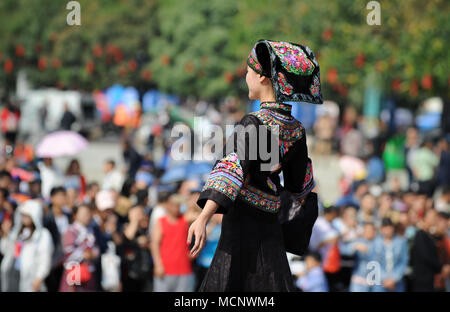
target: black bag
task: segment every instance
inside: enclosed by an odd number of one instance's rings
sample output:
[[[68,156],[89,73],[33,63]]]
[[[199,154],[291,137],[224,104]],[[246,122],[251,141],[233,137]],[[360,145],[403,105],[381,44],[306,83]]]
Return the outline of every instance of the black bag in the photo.
[[[302,204],[292,196],[290,192],[283,190],[280,195],[281,204],[278,216],[282,229],[284,240],[285,250],[290,253],[300,256],[304,255],[308,248],[313,226],[318,216],[318,206],[317,195],[314,191],[309,193]]]

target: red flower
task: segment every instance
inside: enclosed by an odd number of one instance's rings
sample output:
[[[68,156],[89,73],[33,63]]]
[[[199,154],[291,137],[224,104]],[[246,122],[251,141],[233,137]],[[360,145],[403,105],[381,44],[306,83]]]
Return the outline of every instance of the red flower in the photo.
[[[94,65],[93,61],[90,61],[86,64],[85,69],[89,74],[92,74],[95,69],[95,63]]]
[[[394,91],[399,91],[401,88],[402,83],[401,82],[399,78],[395,78],[392,82],[391,86]]]
[[[95,57],[101,57],[103,53],[103,49],[101,45],[100,44],[96,44],[93,49],[93,53]]]
[[[5,61],[4,65],[4,69],[6,73],[11,73],[13,71],[14,67],[14,65],[11,59],[9,59]]]
[[[330,68],[327,73],[327,81],[332,84],[336,83],[337,81],[338,75],[338,71],[334,68]]]
[[[35,51],[38,53],[39,53],[41,52],[43,48],[41,43],[37,43],[35,47]]]
[[[186,63],[184,68],[186,72],[190,74],[193,73],[193,72],[195,68],[192,62],[188,62]]]
[[[134,72],[137,68],[137,64],[135,60],[133,59],[134,60],[129,60],[128,63],[128,69],[132,72]]]
[[[428,74],[422,77],[421,83],[422,87],[426,90],[430,90],[432,88],[433,84],[433,80],[431,76],[431,75]]]
[[[47,59],[44,57],[40,57],[38,61],[38,67],[40,71],[41,69],[41,71],[46,69],[47,65]]]
[[[18,57],[23,57],[25,53],[25,49],[24,49],[23,45],[20,44],[16,46],[16,48],[15,52]]]
[[[323,31],[322,36],[323,40],[327,41],[331,39],[333,35],[333,31],[331,29],[327,29]]]
[[[163,55],[160,60],[161,60],[162,65],[165,66],[169,65],[170,63],[170,57],[166,55]]]
[[[56,58],[52,59],[52,60],[51,64],[53,68],[59,68],[61,65],[61,60],[59,58]]]
[[[364,66],[366,60],[365,57],[364,53],[358,53],[357,58],[356,56],[355,61],[354,63],[357,68],[360,68]]]
[[[123,53],[120,48],[117,47],[114,53],[114,57],[116,62],[119,63],[123,60],[123,57],[124,59]]]
[[[414,79],[411,83],[410,87],[410,91],[409,92],[412,97],[416,97],[418,94],[418,84],[416,79]]]
[[[141,78],[145,80],[150,80],[152,75],[150,70],[148,69],[144,69],[141,73]]]

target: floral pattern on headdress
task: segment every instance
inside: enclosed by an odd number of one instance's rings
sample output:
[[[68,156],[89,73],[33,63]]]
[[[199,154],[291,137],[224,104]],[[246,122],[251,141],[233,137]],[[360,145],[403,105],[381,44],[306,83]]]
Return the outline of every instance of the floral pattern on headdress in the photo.
[[[311,95],[315,96],[319,96],[320,94],[320,82],[316,75],[313,80],[313,84],[310,87],[310,89]]]
[[[308,59],[305,53],[301,48],[286,42],[276,42],[268,41],[279,58],[283,66],[288,72],[293,73],[299,75],[311,75],[315,68],[314,64]]]
[[[255,50],[255,48],[253,48],[249,56],[248,55],[247,63],[255,72],[262,75],[262,67],[260,63],[258,62]]]
[[[263,72],[263,68],[260,64],[268,64],[269,68],[264,68],[264,72],[271,79],[273,87],[276,102],[307,102],[315,104],[323,104],[321,91],[320,74],[319,64],[312,51],[306,46],[300,44],[289,42],[279,42],[261,39],[257,42],[252,50],[247,62],[254,70]],[[268,52],[259,54],[261,49],[257,46],[261,44],[264,45]]]
[[[279,72],[278,75],[278,81],[280,85],[281,92],[286,95],[291,95],[293,91],[293,87],[288,83],[283,73]]]

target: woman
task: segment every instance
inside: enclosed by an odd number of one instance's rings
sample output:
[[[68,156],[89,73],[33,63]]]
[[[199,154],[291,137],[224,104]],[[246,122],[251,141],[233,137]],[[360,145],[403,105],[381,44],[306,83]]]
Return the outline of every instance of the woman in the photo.
[[[72,189],[77,190],[78,196],[77,200],[81,203],[86,193],[86,180],[84,176],[81,172],[81,168],[78,160],[73,158],[70,162],[68,167],[66,171],[65,183],[67,189]]]
[[[248,58],[246,81],[249,88],[249,99],[261,101],[260,110],[244,116],[225,147],[224,157],[216,163],[208,178],[197,202],[203,211],[189,229],[188,244],[195,235],[195,242],[190,252],[195,257],[205,245],[206,235],[206,225],[214,213],[224,213],[220,240],[210,267],[199,290],[204,291],[291,291],[295,289],[287,259],[282,230],[278,217],[281,205],[280,196],[282,190],[289,191],[296,200],[302,202],[314,186],[311,161],[308,157],[305,131],[301,123],[291,116],[292,107],[282,101],[300,101],[321,104],[319,66],[310,48],[297,44],[260,40],[256,44]],[[260,150],[266,144],[274,142],[279,144],[273,149],[269,159],[263,160],[260,153],[268,153],[266,149]],[[242,136],[242,126],[248,126],[249,136]],[[284,188],[281,184],[279,175],[282,171],[284,179]],[[315,219],[307,225],[312,228]],[[256,147],[257,157],[253,154]]]
[[[64,235],[63,239],[64,257],[64,266],[65,270],[61,281],[59,291],[64,292],[96,291],[95,261],[100,254],[93,231],[89,226],[92,216],[90,208],[85,205],[81,205],[74,211],[75,221],[69,228]]]
[[[46,291],[44,280],[49,275],[51,267],[51,259],[54,249],[51,236],[48,230],[42,226],[43,210],[41,203],[36,200],[28,200],[21,205],[16,212],[14,226],[10,233],[3,233],[0,243],[0,253],[4,255],[1,265],[2,291],[13,292],[29,292]]]

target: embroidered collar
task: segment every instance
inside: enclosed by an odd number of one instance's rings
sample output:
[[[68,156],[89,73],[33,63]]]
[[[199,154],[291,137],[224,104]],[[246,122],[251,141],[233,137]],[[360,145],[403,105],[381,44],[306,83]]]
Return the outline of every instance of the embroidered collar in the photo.
[[[275,110],[283,114],[290,116],[291,114],[292,109],[292,105],[287,104],[285,103],[268,101],[266,102],[262,102],[260,106],[260,109],[268,109]]]

